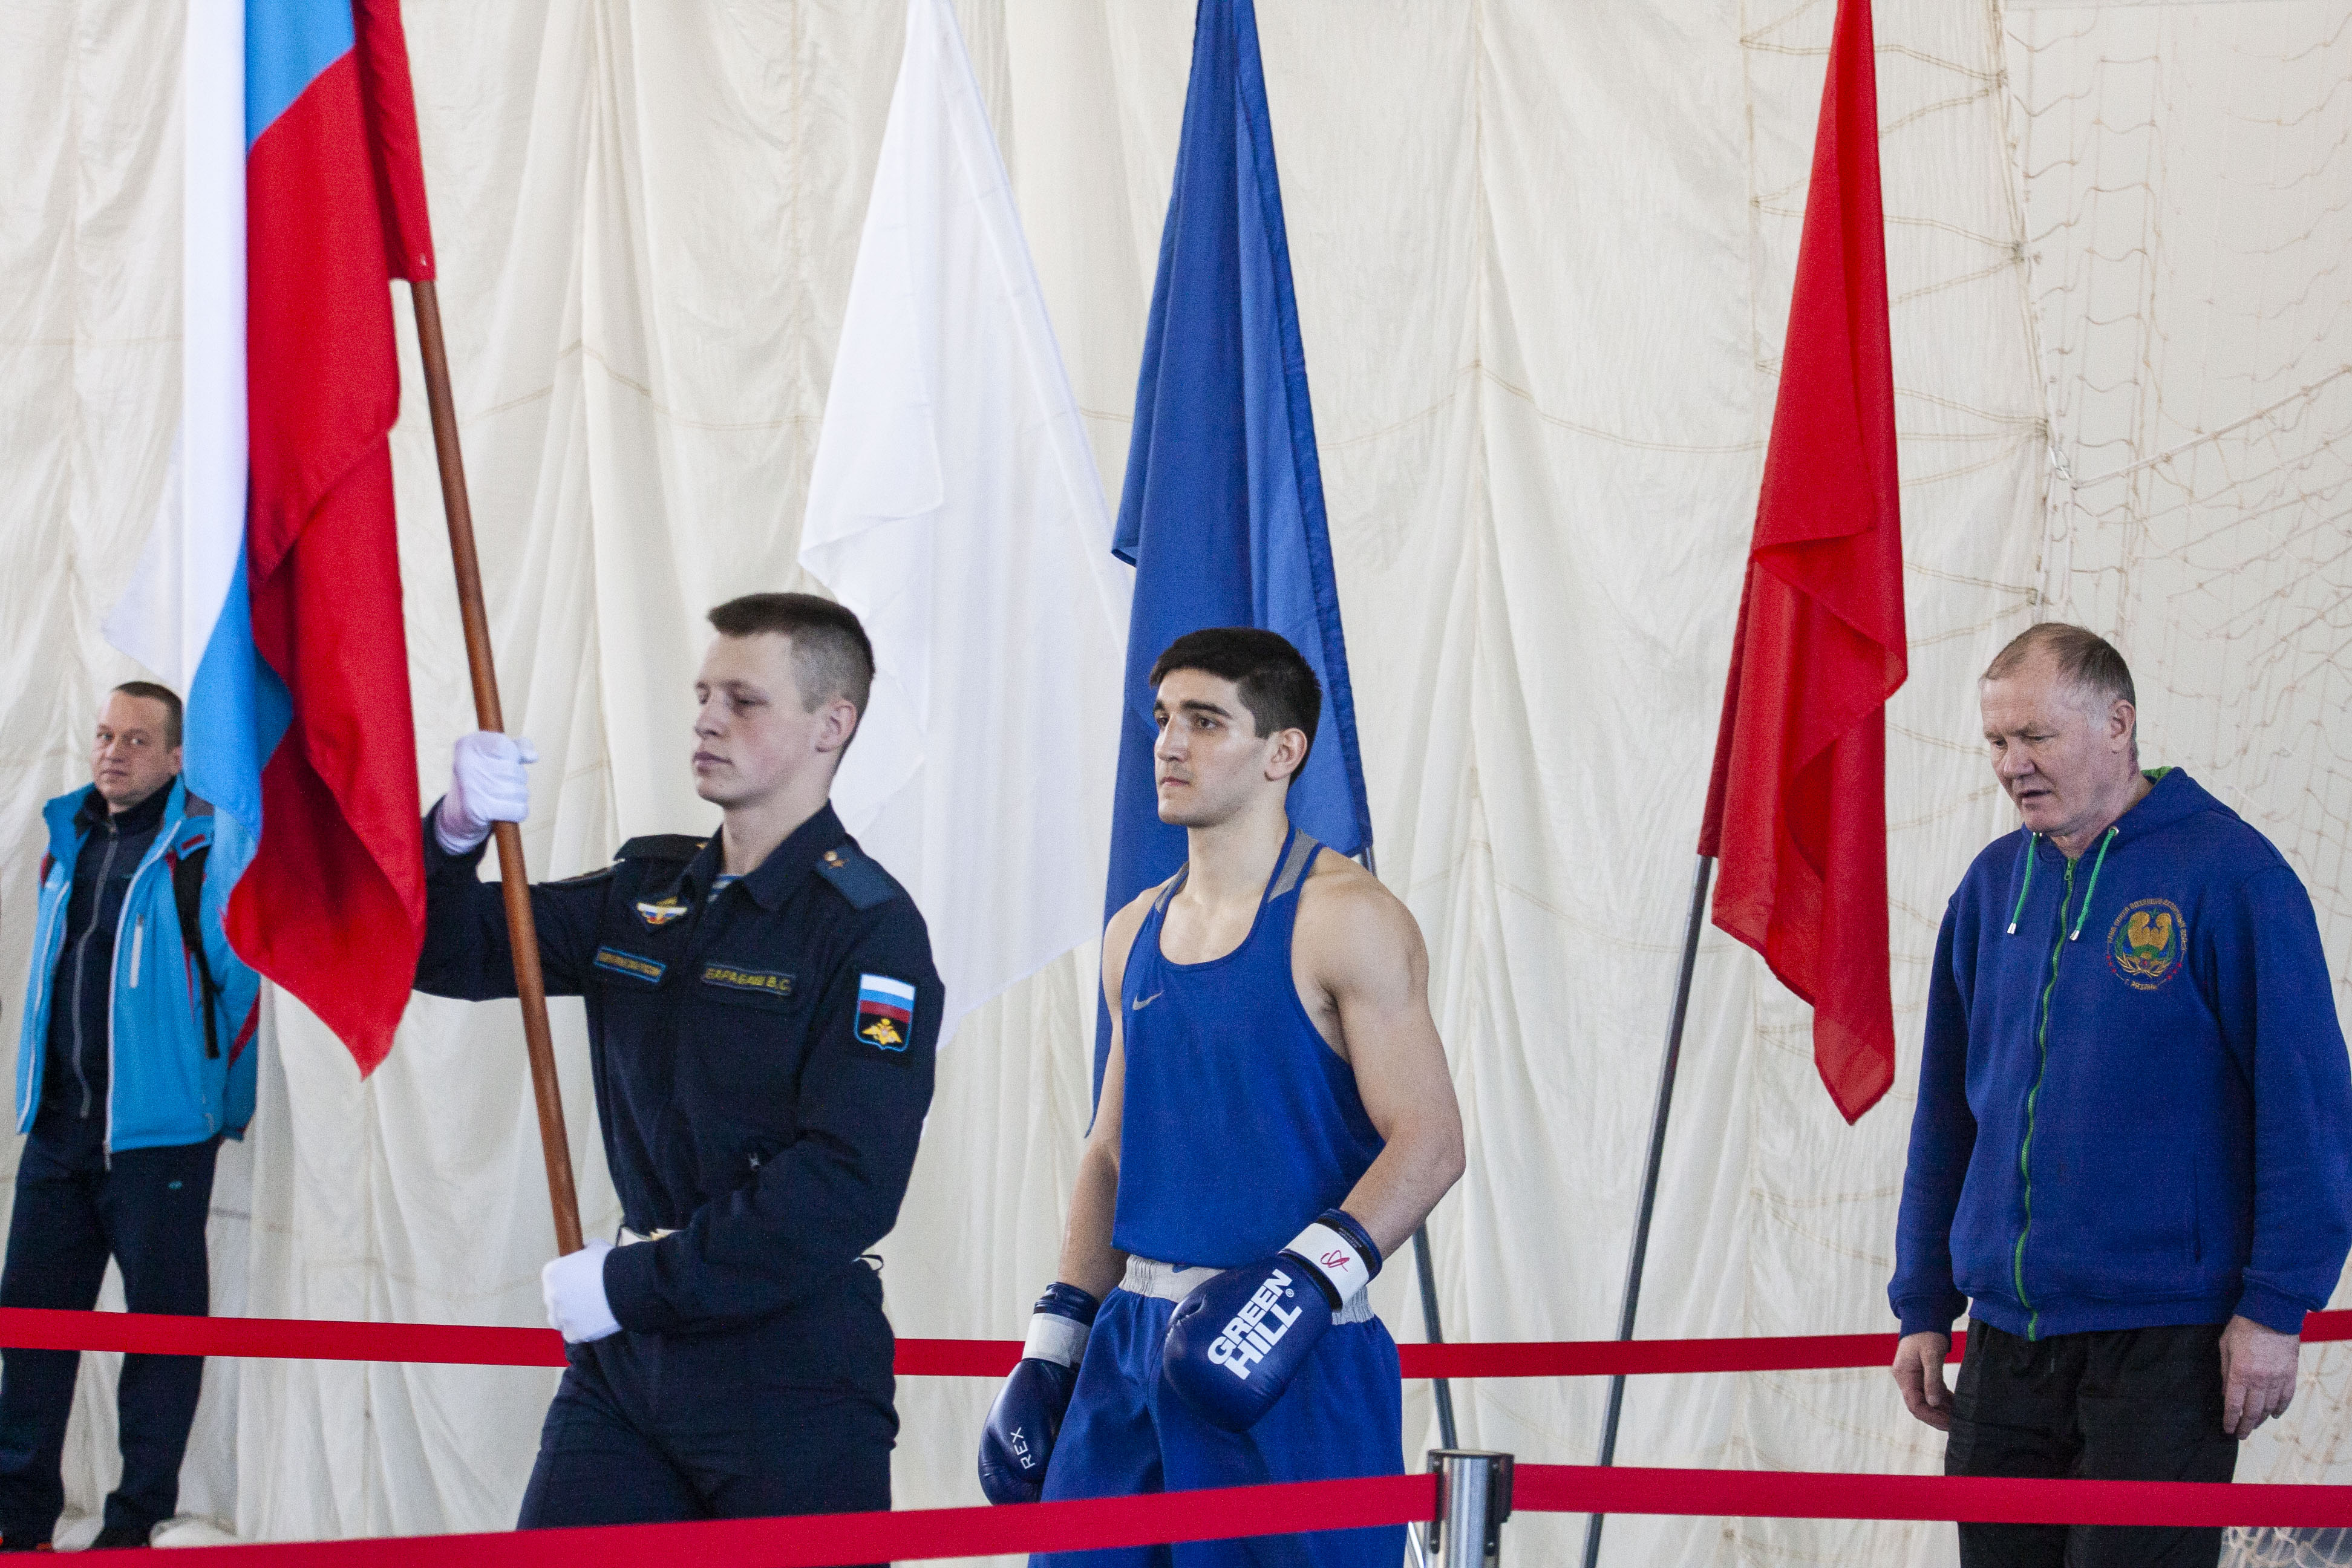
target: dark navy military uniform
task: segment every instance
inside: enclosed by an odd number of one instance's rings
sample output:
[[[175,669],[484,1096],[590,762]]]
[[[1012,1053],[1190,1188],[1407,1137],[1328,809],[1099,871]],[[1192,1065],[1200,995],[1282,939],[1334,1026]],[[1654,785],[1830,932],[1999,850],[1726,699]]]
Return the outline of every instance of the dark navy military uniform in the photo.
[[[549,1414],[520,1523],[526,1527],[887,1509],[894,1348],[877,1271],[863,1257],[895,1224],[930,1099],[942,995],[923,920],[907,893],[851,839],[828,805],[741,879],[724,879],[719,841],[672,837],[632,839],[609,869],[531,889],[548,992],[585,997],[601,1133],[628,1231],[654,1237],[607,1255],[604,1285],[622,1333],[570,1348],[570,1365]],[[417,988],[477,1000],[516,994],[500,889],[478,878],[481,853],[446,856],[426,819],[428,917]]]

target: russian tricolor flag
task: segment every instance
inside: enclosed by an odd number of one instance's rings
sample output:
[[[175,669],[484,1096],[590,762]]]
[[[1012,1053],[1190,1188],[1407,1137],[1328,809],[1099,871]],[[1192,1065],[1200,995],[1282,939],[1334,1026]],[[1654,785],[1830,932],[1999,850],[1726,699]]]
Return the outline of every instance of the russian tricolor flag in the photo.
[[[185,63],[185,311],[182,426],[163,510],[133,581],[106,623],[109,639],[186,693],[188,786],[215,808],[215,852],[243,868],[227,909],[228,936],[249,963],[305,1002],[343,1040],[365,1073],[383,1059],[408,997],[423,927],[420,817],[387,434],[396,415],[399,384],[389,280],[433,277],[414,109],[396,0],[189,0]]]
[[[895,977],[861,973],[856,1026],[857,1036],[887,1050],[903,1050],[912,1033],[912,1020],[917,994],[913,984]]]

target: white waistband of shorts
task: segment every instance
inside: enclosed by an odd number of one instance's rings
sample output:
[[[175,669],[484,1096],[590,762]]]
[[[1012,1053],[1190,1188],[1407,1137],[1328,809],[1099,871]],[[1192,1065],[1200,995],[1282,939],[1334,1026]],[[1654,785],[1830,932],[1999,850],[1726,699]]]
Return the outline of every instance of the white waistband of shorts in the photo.
[[[625,1247],[661,1239],[675,1233],[674,1228],[659,1228],[651,1233],[639,1233],[624,1226],[620,1228],[616,1246]]]
[[[1137,1256],[1129,1257],[1120,1288],[1133,1294],[1178,1302],[1223,1270],[1211,1268],[1184,1268]],[[1370,1304],[1368,1287],[1353,1295],[1334,1316],[1334,1326],[1369,1321],[1375,1316]]]

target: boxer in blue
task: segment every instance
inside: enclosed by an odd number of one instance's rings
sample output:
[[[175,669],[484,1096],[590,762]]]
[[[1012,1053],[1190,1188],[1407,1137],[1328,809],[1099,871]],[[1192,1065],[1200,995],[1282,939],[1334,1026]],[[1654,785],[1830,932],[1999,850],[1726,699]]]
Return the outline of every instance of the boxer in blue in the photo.
[[[1158,812],[1189,832],[1186,867],[1115,914],[1105,933],[1103,983],[1113,1026],[1101,1096],[1079,1168],[1057,1279],[1036,1307],[1023,1358],[992,1408],[979,1461],[992,1501],[1055,1500],[1402,1472],[1401,1394],[1396,1346],[1369,1307],[1366,1287],[1464,1170],[1460,1117],[1427,997],[1427,954],[1413,916],[1377,879],[1290,825],[1285,798],[1311,746],[1322,700],[1315,674],[1291,644],[1269,631],[1219,627],[1178,638],[1154,667]],[[1388,1527],[1034,1557],[1035,1568],[1391,1568],[1404,1552],[1401,1528]]]

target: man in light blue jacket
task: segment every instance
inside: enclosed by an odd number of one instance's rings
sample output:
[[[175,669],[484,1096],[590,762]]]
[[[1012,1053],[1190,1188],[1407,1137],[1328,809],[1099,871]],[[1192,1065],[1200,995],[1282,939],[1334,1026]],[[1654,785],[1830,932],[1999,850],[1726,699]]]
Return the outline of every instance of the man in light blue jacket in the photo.
[[[211,809],[189,797],[180,776],[182,703],[166,687],[135,681],[115,689],[100,714],[91,755],[93,784],[50,801],[43,812],[49,832],[16,1068],[17,1131],[26,1134],[0,1285],[0,1306],[77,1310],[94,1307],[110,1255],[120,1264],[131,1311],[204,1315],[210,1305],[205,1227],[220,1138],[240,1135],[253,1112],[257,978],[228,947],[221,918],[234,868],[211,866]],[[78,1368],[78,1352],[15,1350],[0,1357],[0,1552],[47,1547],[62,1507],[61,1453]],[[98,1547],[142,1545],[177,1506],[178,1473],[201,1387],[201,1358],[127,1355],[119,1385],[122,1481],[107,1500]]]

